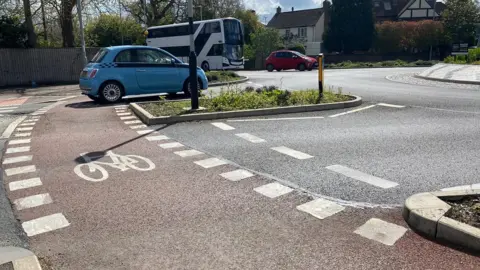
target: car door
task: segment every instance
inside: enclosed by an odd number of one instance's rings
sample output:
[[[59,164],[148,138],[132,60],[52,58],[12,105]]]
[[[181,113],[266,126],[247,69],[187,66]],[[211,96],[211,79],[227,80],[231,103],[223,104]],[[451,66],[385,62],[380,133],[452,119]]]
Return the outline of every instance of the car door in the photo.
[[[296,67],[296,58],[294,58],[295,55],[293,53],[289,52],[284,52],[285,54],[285,59],[284,57],[285,65],[285,69],[295,69]]]
[[[286,67],[285,57],[285,53],[283,52],[277,52],[275,55],[275,63],[274,65],[276,69],[285,69]]]
[[[179,77],[178,71],[173,58],[159,50],[146,48],[144,49],[137,49],[135,54],[137,66],[136,73],[137,82],[142,91],[149,93],[156,93],[173,92],[178,91]]]

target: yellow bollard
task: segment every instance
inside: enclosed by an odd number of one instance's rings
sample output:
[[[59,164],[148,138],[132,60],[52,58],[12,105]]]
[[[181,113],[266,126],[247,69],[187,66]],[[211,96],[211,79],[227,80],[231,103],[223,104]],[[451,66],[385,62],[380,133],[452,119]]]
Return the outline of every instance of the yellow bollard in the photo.
[[[323,93],[324,83],[323,85],[324,77],[324,56],[321,52],[318,56],[318,74],[319,92],[319,99],[320,101],[323,97]]]

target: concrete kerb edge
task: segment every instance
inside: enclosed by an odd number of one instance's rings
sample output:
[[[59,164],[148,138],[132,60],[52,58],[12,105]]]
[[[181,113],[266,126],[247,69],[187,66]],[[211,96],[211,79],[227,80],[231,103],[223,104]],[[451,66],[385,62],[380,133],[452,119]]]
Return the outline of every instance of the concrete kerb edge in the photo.
[[[349,108],[359,106],[362,104],[362,100],[360,96],[349,95],[355,98],[353,100],[342,102],[310,105],[296,106],[247,110],[223,112],[203,113],[175,116],[155,117],[135,103],[130,103],[130,108],[146,125],[165,124],[169,124],[181,122],[193,121],[210,120],[230,118],[260,116],[293,113],[307,112],[327,110]]]
[[[403,210],[403,218],[412,229],[432,239],[463,247],[472,250],[476,252],[480,252],[480,229],[444,216],[450,210],[451,206],[439,198],[455,200],[460,199],[466,196],[476,195],[480,195],[480,189],[472,190],[437,191],[421,193],[410,196],[405,202]]]
[[[480,85],[480,80],[479,82],[471,81],[456,80],[446,79],[431,77],[423,76],[416,74],[415,73],[414,77],[419,79],[423,79],[433,81],[443,82],[450,83],[464,84],[475,85]]]
[[[0,247],[0,265],[11,264],[14,270],[42,270],[40,263],[37,257],[30,251],[26,249],[17,247],[10,246],[8,247]]]
[[[214,83],[207,85],[210,87],[224,86],[225,85],[238,84],[246,82],[249,80],[249,77],[245,77],[239,80],[227,82]]]

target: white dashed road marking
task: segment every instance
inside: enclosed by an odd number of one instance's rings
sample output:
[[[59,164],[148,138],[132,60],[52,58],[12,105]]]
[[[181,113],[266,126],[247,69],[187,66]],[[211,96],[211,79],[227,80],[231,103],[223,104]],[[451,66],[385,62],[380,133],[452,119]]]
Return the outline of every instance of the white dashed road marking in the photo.
[[[14,134],[14,137],[27,137],[31,136],[31,133],[18,133]]]
[[[253,190],[261,194],[270,198],[275,198],[289,193],[294,190],[277,182],[273,182],[275,183],[270,183],[256,188]]]
[[[6,154],[15,153],[27,152],[30,151],[30,146],[26,146],[22,147],[17,147],[11,148],[7,148],[6,153]]]
[[[163,135],[159,135],[157,136],[148,136],[145,138],[149,141],[155,141],[168,140],[169,138],[167,136]]]
[[[195,150],[191,149],[193,150],[188,150],[173,152],[176,154],[180,156],[181,157],[188,157],[195,156],[203,154],[202,152]]]
[[[210,158],[205,160],[195,161],[194,163],[204,168],[210,168],[226,164],[228,163],[224,161],[217,158]]]
[[[381,106],[387,107],[398,108],[405,108],[405,106],[399,105],[390,104],[384,103],[379,103],[376,105]]]
[[[22,198],[14,200],[14,204],[16,205],[17,210],[21,210],[36,207],[41,205],[48,204],[52,203],[53,201],[49,194],[47,193],[43,193],[45,194],[39,194]]]
[[[125,117],[120,117],[121,120],[126,120],[135,119],[138,117],[134,116],[123,116]]]
[[[135,120],[131,121],[125,121],[124,123],[128,125],[135,124],[139,124],[143,123],[139,120]]]
[[[6,169],[4,170],[6,175],[9,176],[21,174],[35,172],[36,170],[36,169],[35,165],[27,165],[29,166],[25,166],[19,167]]]
[[[58,213],[51,215],[42,217],[22,223],[22,227],[28,236],[32,236],[62,228],[69,226],[70,224],[63,214]]]
[[[184,146],[183,144],[176,142],[171,142],[173,143],[169,143],[159,144],[159,145],[161,148],[166,149],[179,148]]]
[[[302,160],[305,159],[313,158],[314,157],[310,155],[305,153],[294,150],[284,146],[279,146],[281,147],[276,147],[270,148],[273,150],[286,155]]]
[[[375,186],[386,189],[391,188],[398,186],[398,183],[390,181],[371,175],[340,165],[334,165],[326,167],[326,168],[337,173],[339,173],[356,180],[358,180]]]
[[[9,145],[13,145],[22,144],[31,143],[31,139],[18,139],[14,140],[10,140],[9,142]]]
[[[17,131],[29,131],[33,130],[33,127],[25,127],[21,128],[17,128]]]
[[[210,123],[213,125],[221,129],[226,131],[230,130],[234,130],[235,128],[231,126],[221,122],[213,122],[215,123]]]
[[[7,113],[12,112],[15,110],[0,110],[0,113]]]
[[[333,115],[328,116],[330,117],[335,117],[342,116],[348,114],[357,112],[368,109],[375,107],[377,105],[372,105],[368,106],[360,108],[345,112]]]
[[[305,212],[315,217],[320,219],[324,219],[342,211],[346,208],[331,201],[330,201],[320,198],[315,200],[314,200],[298,206],[296,208],[301,211]]]
[[[9,189],[12,191],[29,188],[38,186],[42,185],[40,178],[36,177],[38,178],[34,178],[17,181],[11,182],[9,184]]]
[[[10,137],[20,123],[22,123],[27,117],[28,116],[23,116],[18,118],[10,124],[9,125],[5,130],[3,133],[1,138],[5,139]]]
[[[28,123],[31,122],[36,122],[40,120],[37,118],[31,118],[33,119],[29,119],[22,122]]]
[[[147,126],[143,124],[141,125],[130,126],[131,129],[135,129],[146,128]]]
[[[125,113],[117,113],[118,116],[127,116],[131,115],[131,113],[127,113],[129,112]]]
[[[154,132],[154,130],[148,129],[146,130],[138,130],[137,133],[141,135],[149,134],[150,133]]]
[[[28,155],[26,156],[21,156],[8,158],[4,159],[3,164],[10,164],[23,162],[27,162],[32,160],[33,156],[32,155]]]
[[[324,117],[322,116],[314,116],[310,117],[296,117],[278,118],[265,118],[247,119],[241,119],[231,120],[227,120],[227,122],[247,122],[266,121],[277,121],[296,120],[300,120],[319,119],[324,119]]]
[[[20,126],[33,126],[37,123],[33,122],[28,122],[20,124]]]
[[[240,169],[237,170],[220,174],[223,177],[231,181],[239,181],[253,176],[255,175],[246,170]]]
[[[255,136],[248,133],[242,133],[238,134],[234,134],[237,136],[253,143],[259,143],[266,142],[266,140],[260,138]]]
[[[353,232],[364,237],[381,243],[387,245],[391,246],[406,233],[407,229],[401,226],[383,221],[383,220],[372,218],[363,225]]]

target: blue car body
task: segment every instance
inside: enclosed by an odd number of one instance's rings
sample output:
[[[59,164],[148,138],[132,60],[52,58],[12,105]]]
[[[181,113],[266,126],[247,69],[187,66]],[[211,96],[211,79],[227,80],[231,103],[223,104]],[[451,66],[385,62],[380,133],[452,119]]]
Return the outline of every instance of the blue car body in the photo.
[[[184,63],[173,55],[161,49],[147,46],[115,46],[101,49],[82,71],[79,82],[82,93],[91,97],[102,99],[102,95],[106,85],[112,82],[120,86],[122,98],[126,98],[145,95],[145,96],[163,93],[172,93],[181,92],[187,89],[188,85],[189,71],[189,65]],[[203,70],[197,67],[197,75],[200,89],[208,89],[208,80]]]

